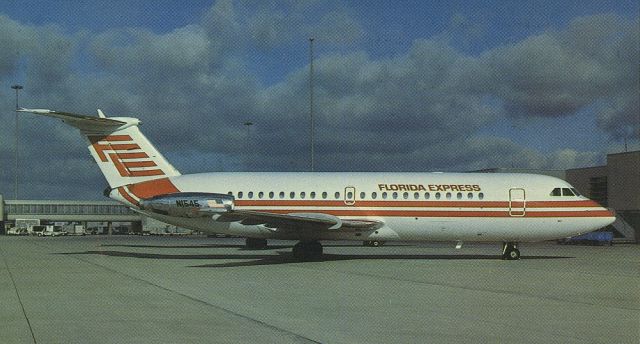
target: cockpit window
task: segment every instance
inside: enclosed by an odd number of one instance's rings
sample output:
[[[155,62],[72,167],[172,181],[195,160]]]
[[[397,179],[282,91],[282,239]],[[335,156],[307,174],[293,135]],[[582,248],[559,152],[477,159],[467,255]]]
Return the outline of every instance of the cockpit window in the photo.
[[[552,196],[559,196],[563,195],[561,193],[561,188],[554,188],[550,194]]]
[[[581,196],[580,192],[576,189],[575,188],[571,188],[571,192],[572,190],[573,192],[576,196]]]
[[[562,195],[565,196],[575,196],[573,192],[572,193],[571,189],[567,188],[562,188]]]

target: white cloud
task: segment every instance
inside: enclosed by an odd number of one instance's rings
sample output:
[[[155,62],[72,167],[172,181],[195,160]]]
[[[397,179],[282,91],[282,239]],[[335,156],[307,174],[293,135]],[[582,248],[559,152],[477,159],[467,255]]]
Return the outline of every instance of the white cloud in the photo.
[[[0,80],[7,81],[20,68],[26,69],[25,94],[31,105],[81,112],[101,107],[109,115],[133,115],[141,118],[149,138],[170,156],[187,155],[195,160],[179,159],[175,165],[184,172],[194,172],[206,165],[218,170],[236,169],[247,162],[250,170],[305,170],[308,166],[308,66],[292,67],[279,81],[264,87],[247,57],[259,49],[277,51],[313,33],[334,43],[341,52],[324,52],[315,59],[316,142],[318,167],[322,170],[467,170],[493,167],[568,168],[598,163],[604,154],[587,146],[581,151],[559,147],[548,154],[505,138],[481,136],[481,129],[512,117],[560,117],[591,106],[597,109],[599,127],[616,137],[637,125],[638,101],[638,24],[634,21],[609,15],[577,18],[565,29],[545,32],[473,57],[459,52],[442,37],[415,41],[409,50],[388,58],[376,58],[352,45],[365,34],[355,17],[342,7],[315,4],[282,6],[265,5],[256,11],[229,1],[218,1],[198,22],[160,35],[141,28],[121,28],[99,33],[66,34],[55,29],[23,25],[0,15],[1,42],[12,48],[0,50]],[[103,184],[96,166],[92,166],[77,133],[49,120],[25,120],[24,161],[55,167],[58,183],[72,185],[82,176],[81,185],[70,190],[73,195],[87,185]],[[52,178],[48,169],[28,169],[23,179],[33,183],[32,193],[60,197],[61,188],[45,185]],[[12,151],[7,138],[13,137],[10,126],[0,127],[1,161],[11,161]],[[12,174],[6,170],[0,172],[1,192],[9,193]],[[1,89],[0,107],[12,108],[11,93]],[[255,122],[247,146],[245,120]],[[215,159],[213,166],[199,159]],[[46,145],[35,139],[46,138]],[[312,13],[315,20],[305,22]]]

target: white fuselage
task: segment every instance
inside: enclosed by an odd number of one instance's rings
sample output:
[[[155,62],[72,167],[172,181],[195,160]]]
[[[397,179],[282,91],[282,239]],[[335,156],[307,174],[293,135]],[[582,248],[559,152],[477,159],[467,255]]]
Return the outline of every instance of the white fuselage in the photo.
[[[573,195],[552,195],[554,189],[573,189],[567,182],[553,177],[528,174],[456,173],[349,173],[345,172],[325,173],[207,173],[176,176],[148,182],[144,187],[122,187],[110,196],[129,205],[140,199],[171,192],[202,192],[234,195],[236,209],[282,214],[325,214],[348,220],[374,221],[384,223],[381,227],[370,230],[274,230],[262,225],[245,225],[238,222],[218,222],[212,216],[188,218],[167,216],[143,211],[146,215],[178,226],[208,232],[259,238],[272,238],[302,240],[494,241],[515,242],[537,241],[569,237],[601,228],[613,222],[615,218],[611,212],[585,197]]]

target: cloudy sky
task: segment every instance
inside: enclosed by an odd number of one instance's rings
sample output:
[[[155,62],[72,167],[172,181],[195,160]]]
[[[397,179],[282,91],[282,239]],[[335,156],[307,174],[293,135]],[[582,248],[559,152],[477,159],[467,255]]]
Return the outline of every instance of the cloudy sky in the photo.
[[[108,116],[135,116],[144,122],[142,130],[182,173],[213,171],[304,171],[309,169],[309,37],[315,37],[316,171],[463,171],[496,167],[562,169],[603,164],[607,153],[623,151],[625,138],[630,149],[640,149],[640,30],[638,1],[420,1],[202,1],[3,0],[0,4],[0,110],[0,167],[0,193],[12,200],[14,187],[15,95],[9,86],[22,83],[21,105],[90,114],[100,107]],[[100,199],[106,183],[77,132],[54,120],[19,114],[19,197],[25,199]],[[246,121],[255,122],[247,134]]]

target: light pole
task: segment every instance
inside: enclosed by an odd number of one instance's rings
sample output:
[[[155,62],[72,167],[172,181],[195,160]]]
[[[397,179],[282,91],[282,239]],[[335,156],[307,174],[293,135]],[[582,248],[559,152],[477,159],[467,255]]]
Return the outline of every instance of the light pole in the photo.
[[[18,112],[16,111],[15,116],[15,174],[14,195],[14,199],[17,200],[18,198],[18,177],[19,173],[18,162],[19,153],[18,128]],[[16,96],[16,110],[19,109],[19,91],[24,87],[17,84],[10,87],[15,90]]]
[[[310,92],[309,106],[310,118],[310,141],[311,163],[311,172],[314,172],[314,163],[315,165],[314,156],[314,128],[313,105],[313,48],[313,44],[314,38],[309,38],[310,46],[309,56],[310,60],[309,82]]]
[[[250,143],[249,145],[250,139],[250,128],[253,124],[253,122],[249,121],[247,121],[242,124],[245,125],[247,129],[246,144],[246,148],[245,163],[247,170],[249,165]]]

